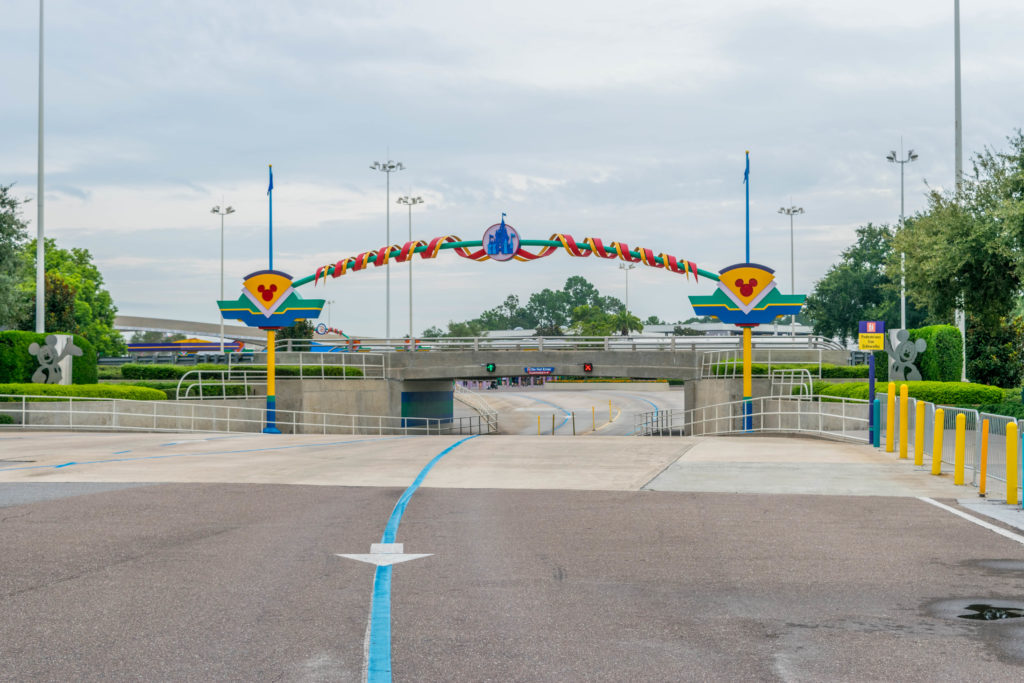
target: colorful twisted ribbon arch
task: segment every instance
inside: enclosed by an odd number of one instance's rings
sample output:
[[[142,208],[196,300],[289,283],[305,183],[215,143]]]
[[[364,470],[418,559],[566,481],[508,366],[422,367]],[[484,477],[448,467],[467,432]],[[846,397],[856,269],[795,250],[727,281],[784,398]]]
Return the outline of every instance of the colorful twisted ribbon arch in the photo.
[[[688,277],[692,273],[696,282],[701,276],[718,281],[718,274],[698,268],[696,264],[665,253],[656,254],[653,250],[640,247],[632,249],[624,242],[612,242],[606,246],[599,238],[587,237],[581,242],[576,242],[571,235],[555,233],[549,240],[521,240],[519,249],[513,257],[519,261],[531,261],[546,257],[560,250],[564,250],[572,257],[586,257],[592,254],[604,259],[618,259],[631,263],[638,263],[654,268],[659,268]],[[399,263],[406,262],[418,253],[423,259],[435,259],[442,249],[451,249],[460,257],[482,262],[491,258],[483,247],[482,240],[464,241],[454,235],[433,238],[429,242],[416,240],[360,253],[317,268],[315,273],[293,282],[293,288],[313,281],[314,285],[329,276],[336,278],[349,272],[366,269],[371,264],[380,267],[392,260]],[[541,248],[535,253],[527,250],[526,246]]]

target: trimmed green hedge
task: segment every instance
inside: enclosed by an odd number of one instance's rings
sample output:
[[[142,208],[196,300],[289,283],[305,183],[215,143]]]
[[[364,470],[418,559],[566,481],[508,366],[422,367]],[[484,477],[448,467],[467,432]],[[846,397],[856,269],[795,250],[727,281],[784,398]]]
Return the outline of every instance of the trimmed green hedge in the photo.
[[[219,383],[203,383],[203,397],[221,397],[226,389],[227,397],[246,397],[245,386],[235,385],[223,386]],[[178,381],[154,381],[144,380],[128,384],[121,384],[116,386],[134,386],[151,388],[163,392],[167,399],[175,400]],[[194,399],[199,399],[198,388],[194,388],[189,398]],[[186,390],[191,383],[182,386],[182,392]],[[249,386],[250,390],[254,391],[255,387]]]
[[[9,394],[29,396],[45,396],[62,397],[71,396],[93,398],[111,398],[141,400],[166,400],[165,392],[150,388],[127,385],[95,384],[73,385],[61,385],[26,383],[5,383],[0,385],[0,394]],[[0,397],[0,401],[16,401],[18,398]]]
[[[821,367],[821,373],[823,378],[868,378],[868,365],[845,366],[823,363]],[[752,363],[752,375],[769,376],[769,366],[772,370],[795,369],[806,369],[817,375],[818,364],[799,363],[787,364],[774,364],[770,366],[764,363]],[[713,371],[715,375],[722,375],[736,373],[742,373],[742,361],[726,361],[713,364]],[[876,374],[879,369],[876,363]]]
[[[966,407],[976,408],[979,412],[1012,417],[1018,419],[1024,419],[1024,406],[1020,402],[1012,403],[1002,402],[1004,403],[983,404],[976,406],[963,406]]]
[[[935,325],[909,330],[909,340],[924,339],[927,344],[926,350],[916,361],[924,381],[949,382],[957,382],[961,376],[963,347],[960,332],[956,327],[948,325]]]
[[[0,414],[0,425],[5,424],[14,424],[14,420],[12,416],[5,414]]]
[[[124,379],[147,380],[178,380],[186,373],[193,370],[228,370],[229,366],[222,364],[173,365],[149,364],[126,364],[121,366],[121,375]],[[344,376],[357,377],[363,374],[360,368],[325,365],[323,369],[324,374],[328,376]],[[280,365],[276,367],[276,377],[297,377],[300,373],[300,366],[286,365]],[[252,370],[257,371],[265,371],[267,366],[261,365],[233,365],[230,369],[234,371]],[[320,365],[315,366],[303,366],[302,370],[305,377],[319,377],[321,373]]]
[[[44,344],[47,335],[33,332],[11,330],[0,332],[0,383],[31,383],[32,377],[39,365],[37,358],[29,353],[31,343]],[[72,383],[77,384],[95,384],[97,380],[97,356],[94,346],[86,339],[79,335],[73,335],[73,343],[84,351],[82,356],[73,358],[72,367]]]
[[[942,405],[971,405],[997,403],[1002,400],[1003,390],[989,385],[955,382],[907,381],[909,397]],[[831,384],[823,382],[814,382],[813,393],[820,395],[864,399],[868,398],[868,383],[853,383]],[[887,383],[876,382],[876,392],[886,392]],[[902,383],[896,383],[896,392]]]

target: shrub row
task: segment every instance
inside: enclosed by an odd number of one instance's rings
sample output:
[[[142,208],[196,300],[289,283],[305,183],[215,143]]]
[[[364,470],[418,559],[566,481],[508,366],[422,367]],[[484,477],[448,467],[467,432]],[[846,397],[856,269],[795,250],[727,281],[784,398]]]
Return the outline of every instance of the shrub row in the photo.
[[[0,414],[0,425],[5,424],[14,424],[14,420],[12,416],[5,414]]]
[[[121,366],[121,377],[125,379],[146,380],[175,380],[179,379],[188,372],[195,370],[228,370],[229,366],[221,364],[199,364],[190,366],[180,365],[138,364],[126,364]],[[329,376],[344,376],[357,377],[363,374],[359,368],[328,365],[324,365],[323,374]],[[287,365],[278,365],[274,374],[280,377],[299,376],[300,372],[300,366]],[[318,377],[321,373],[321,366],[303,366],[301,370],[304,377]],[[259,365],[246,365],[242,366],[234,365],[230,369],[236,371],[248,370],[259,371],[265,371],[267,366]]]
[[[962,356],[963,348],[960,332],[956,327],[948,325],[935,325],[909,330],[909,340],[923,339],[928,343],[924,353],[918,358],[916,363],[925,381],[957,382],[961,375]]]
[[[62,397],[71,396],[93,398],[110,398],[140,400],[165,400],[167,396],[164,392],[151,388],[127,385],[93,384],[71,385],[60,385],[25,383],[5,383],[0,385],[0,394],[13,394],[19,396],[43,396]],[[0,397],[0,402],[15,401],[20,399],[9,397]]]
[[[953,382],[911,381],[906,383],[910,397],[942,405],[972,405],[997,403],[1002,400],[1003,390],[993,386],[969,383]],[[815,394],[829,396],[868,399],[868,383],[853,383],[831,384],[823,382],[815,382],[813,389]],[[876,392],[887,390],[887,384],[876,383]],[[896,383],[897,391],[902,383]]]
[[[33,374],[39,367],[39,359],[28,352],[32,343],[45,344],[46,334],[31,332],[10,330],[0,332],[0,383],[31,383]],[[94,347],[86,338],[73,334],[73,343],[83,351],[83,355],[72,359],[72,383],[77,384],[95,384],[97,380],[97,355]]]
[[[868,365],[845,366],[832,364],[821,364],[821,373],[823,378],[868,378]],[[752,363],[752,374],[766,376],[770,374],[768,370],[799,369],[806,369],[817,375],[818,364],[804,364],[800,363],[788,364],[774,364],[770,366],[763,363]],[[713,371],[715,375],[722,375],[742,372],[742,361],[726,361],[713,364]]]
[[[230,397],[246,397],[246,386],[232,385],[223,386],[219,383],[203,383],[203,397],[219,397],[223,395]],[[128,385],[122,384],[117,386],[134,386],[151,388],[163,392],[167,399],[173,400],[177,398],[176,392],[178,385],[178,381],[153,381],[143,380]],[[199,399],[198,387],[192,389],[190,398]],[[189,386],[184,384],[182,388],[183,395]],[[250,393],[255,392],[255,387],[249,386]]]

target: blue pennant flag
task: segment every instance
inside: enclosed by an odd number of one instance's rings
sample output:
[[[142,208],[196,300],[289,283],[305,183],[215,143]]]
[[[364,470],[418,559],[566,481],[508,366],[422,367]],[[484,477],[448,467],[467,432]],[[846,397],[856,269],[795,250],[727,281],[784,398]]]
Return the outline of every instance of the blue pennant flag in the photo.
[[[748,183],[750,170],[749,152],[747,152],[746,157],[746,163],[743,182],[744,184]]]
[[[273,189],[273,181],[272,166],[268,166],[269,178],[269,183],[267,193],[269,195]]]

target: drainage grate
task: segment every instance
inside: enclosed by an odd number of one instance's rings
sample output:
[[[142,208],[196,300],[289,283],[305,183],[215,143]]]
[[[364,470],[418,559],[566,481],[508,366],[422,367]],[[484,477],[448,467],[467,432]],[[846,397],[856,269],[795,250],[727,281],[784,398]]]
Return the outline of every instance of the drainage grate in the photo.
[[[986,604],[970,604],[965,609],[975,612],[971,614],[958,615],[961,619],[984,620],[1000,620],[1024,617],[1024,610],[1019,608],[1003,607],[998,607]]]

